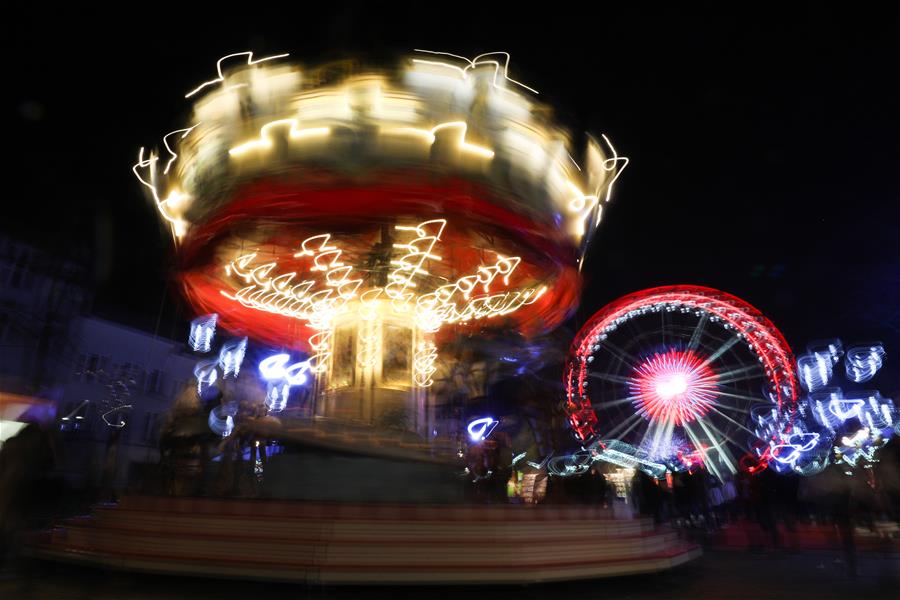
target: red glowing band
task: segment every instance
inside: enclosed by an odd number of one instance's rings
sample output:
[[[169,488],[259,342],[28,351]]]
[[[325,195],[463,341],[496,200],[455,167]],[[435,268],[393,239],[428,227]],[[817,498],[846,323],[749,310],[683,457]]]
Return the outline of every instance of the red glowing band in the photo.
[[[217,252],[222,242],[244,231],[254,231],[260,246],[259,232],[266,232],[264,245],[291,248],[306,236],[330,231],[365,247],[367,236],[385,222],[445,218],[450,224],[443,239],[447,252],[442,252],[441,267],[462,274],[472,273],[485,261],[484,253],[469,242],[474,236],[495,242],[499,251],[520,253],[523,260],[509,287],[547,285],[547,291],[534,302],[503,317],[526,336],[554,328],[570,315],[578,301],[582,281],[575,267],[578,250],[554,226],[519,205],[515,211],[506,207],[510,202],[470,182],[456,179],[425,180],[421,174],[408,174],[404,177],[384,175],[375,183],[353,187],[330,185],[327,176],[320,177],[319,184],[265,180],[242,188],[216,210],[210,210],[205,223],[192,229],[185,238],[180,252],[182,292],[196,313],[219,313],[221,328],[275,345],[304,349],[311,330],[297,319],[244,306],[222,295],[235,292],[222,277],[223,266]]]

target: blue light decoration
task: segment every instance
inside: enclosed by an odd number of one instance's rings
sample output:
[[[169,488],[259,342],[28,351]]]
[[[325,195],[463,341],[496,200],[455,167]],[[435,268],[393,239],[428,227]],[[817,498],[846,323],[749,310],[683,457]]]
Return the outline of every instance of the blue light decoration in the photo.
[[[193,351],[198,352],[205,353],[210,351],[215,333],[218,315],[214,313],[195,318],[191,322],[189,338],[189,344]]]
[[[495,420],[491,417],[484,417],[469,422],[467,429],[470,439],[473,443],[478,443],[485,440],[499,423],[499,421]]]
[[[880,431],[882,436],[889,437],[892,435],[896,420],[895,417],[896,411],[892,401],[882,397],[879,392],[870,393],[866,395],[864,405],[860,408],[861,420],[871,431]]]
[[[860,418],[862,409],[865,407],[866,401],[862,398],[832,398],[828,404],[828,413],[833,416],[841,423],[853,418]],[[879,393],[875,392],[876,396]]]
[[[755,429],[756,440],[754,451],[760,464],[767,464],[779,472],[793,471],[807,476],[820,472],[831,462],[842,466],[848,475],[856,468],[871,468],[877,460],[876,452],[897,432],[897,412],[893,402],[875,390],[845,390],[840,387],[829,387],[837,371],[836,367],[842,358],[848,383],[864,383],[870,381],[882,367],[886,353],[881,343],[852,346],[844,352],[841,340],[834,339],[811,344],[807,347],[808,353],[797,358],[798,375],[809,396],[798,402],[796,413],[783,415],[773,404],[750,412]]]
[[[659,478],[664,477],[667,470],[667,466],[654,460],[644,451],[619,440],[605,440],[601,442],[595,442],[591,449],[595,459],[611,463],[624,468],[631,468],[643,471],[652,477]]]
[[[832,432],[843,424],[843,419],[839,416],[842,410],[840,402],[843,398],[843,390],[838,387],[829,387],[814,393],[810,393],[807,402],[803,403],[804,413],[803,417],[810,416],[821,426]],[[805,415],[807,411],[811,415]]]
[[[226,437],[230,435],[234,428],[234,416],[237,412],[237,404],[233,402],[224,405],[220,405],[213,408],[210,412],[208,420],[208,425],[213,432],[222,437]]]
[[[871,380],[883,365],[885,351],[882,344],[877,343],[865,346],[858,346],[848,349],[845,361],[845,369],[847,378],[856,383],[862,383]]]
[[[284,384],[270,383],[267,388],[267,393],[265,403],[270,413],[275,413],[282,412],[285,408],[288,400],[291,386],[285,382]]]
[[[653,460],[642,450],[619,440],[597,440],[587,447],[570,454],[550,458],[546,461],[548,472],[554,475],[564,477],[583,474],[591,468],[592,464],[598,461],[604,461],[621,467],[640,470],[655,478],[663,478],[668,469],[666,465]]]
[[[244,337],[239,339],[232,340],[223,344],[220,350],[219,355],[218,365],[221,369],[223,374],[223,379],[231,375],[237,379],[246,351],[248,338]]]
[[[265,403],[270,413],[277,413],[283,411],[286,407],[291,388],[305,384],[308,379],[309,361],[301,361],[288,365],[292,358],[286,353],[278,353],[263,360],[258,364],[258,369],[261,376],[267,383],[267,390]]]
[[[514,456],[511,463],[511,467],[514,468],[518,462],[526,457],[527,453],[527,451],[518,454]]]
[[[197,390],[198,396],[202,396],[204,388],[208,388],[214,385],[218,379],[218,374],[217,370],[218,364],[218,359],[199,361],[193,371],[197,381]]]
[[[821,436],[817,433],[813,432],[808,433],[800,431],[787,435],[783,443],[777,445],[773,440],[770,447],[771,450],[770,455],[774,460],[781,464],[794,468],[801,457],[812,450],[819,444]]]
[[[843,345],[840,339],[834,338],[835,339],[825,340],[810,343],[807,347],[807,351],[812,354],[823,357],[828,357],[831,361],[832,365],[836,364],[844,354]]]
[[[589,452],[584,451],[580,451],[569,455],[565,455],[551,458],[547,463],[548,472],[553,475],[564,477],[582,474],[588,471],[594,461]]]
[[[826,429],[822,429],[814,422],[815,427],[809,427],[806,422],[812,411],[808,400],[802,400],[797,407],[797,413],[793,415],[785,415],[773,405],[754,407],[751,411],[756,443],[752,449],[757,463],[767,465],[780,473],[793,472],[811,474],[819,471],[827,465],[827,457],[830,451],[834,433]],[[826,399],[840,391],[820,391],[813,394]]]
[[[814,392],[827,386],[832,378],[834,365],[831,354],[808,353],[797,357],[797,371],[801,384],[806,391],[810,392]]]

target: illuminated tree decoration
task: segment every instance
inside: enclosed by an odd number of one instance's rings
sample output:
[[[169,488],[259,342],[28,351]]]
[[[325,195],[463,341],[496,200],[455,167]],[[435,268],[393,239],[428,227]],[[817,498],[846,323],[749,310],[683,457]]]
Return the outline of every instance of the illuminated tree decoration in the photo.
[[[189,340],[190,347],[196,352],[206,353],[210,351],[215,333],[218,314],[209,314],[204,316],[198,317],[191,321]]]

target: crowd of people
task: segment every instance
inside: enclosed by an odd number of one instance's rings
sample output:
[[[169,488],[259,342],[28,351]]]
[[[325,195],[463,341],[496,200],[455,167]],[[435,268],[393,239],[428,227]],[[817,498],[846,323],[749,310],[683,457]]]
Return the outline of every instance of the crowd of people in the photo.
[[[654,479],[637,470],[632,481],[631,490],[635,506],[641,514],[654,517],[658,521],[668,520],[689,527],[713,528],[741,519],[757,523],[775,537],[779,521],[789,528],[800,522],[841,524],[850,521],[865,526],[880,520],[897,521],[900,517],[900,480],[898,444],[892,442],[882,450],[879,462],[867,468],[861,467],[848,471],[843,465],[830,465],[820,473],[810,476],[801,476],[794,473],[779,473],[766,469],[752,475],[739,470],[733,478],[721,480],[699,467],[671,474],[666,481]]]

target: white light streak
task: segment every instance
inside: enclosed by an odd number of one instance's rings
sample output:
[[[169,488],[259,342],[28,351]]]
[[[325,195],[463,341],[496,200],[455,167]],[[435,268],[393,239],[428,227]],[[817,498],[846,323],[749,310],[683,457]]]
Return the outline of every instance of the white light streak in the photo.
[[[467,430],[470,438],[473,442],[477,443],[485,440],[499,423],[499,421],[495,420],[491,417],[486,417],[482,418],[476,419],[468,423]]]
[[[492,83],[493,87],[503,89],[498,83],[498,76],[502,74],[502,78],[535,94],[539,94],[538,91],[522,83],[512,79],[508,75],[510,53],[498,51],[481,54],[472,59],[446,52],[433,51],[421,49],[416,49],[417,52],[440,56],[447,56],[464,61],[468,64],[463,68],[441,61],[431,61],[419,59],[413,59],[413,63],[434,65],[449,68],[459,73],[464,80],[468,78],[469,71],[483,65],[494,66],[494,73]],[[487,57],[499,56],[504,58],[502,65],[496,60]]]
[[[413,359],[414,375],[415,384],[420,387],[430,387],[433,383],[432,377],[437,369],[434,364],[438,356],[438,352],[434,343],[430,341],[420,341],[417,345]]]
[[[189,98],[205,88],[212,85],[220,83],[224,81],[224,75],[222,69],[222,63],[230,58],[241,56],[247,56],[246,65],[250,66],[272,60],[289,56],[289,54],[279,54],[266,57],[253,61],[253,51],[245,51],[224,56],[218,60],[216,64],[217,76],[215,79],[205,82],[185,95],[185,98]]]

